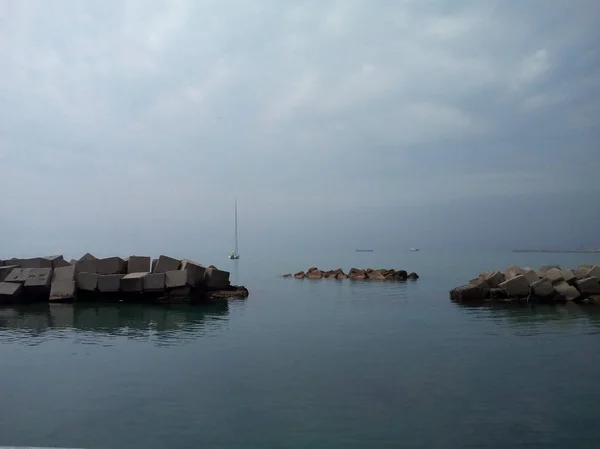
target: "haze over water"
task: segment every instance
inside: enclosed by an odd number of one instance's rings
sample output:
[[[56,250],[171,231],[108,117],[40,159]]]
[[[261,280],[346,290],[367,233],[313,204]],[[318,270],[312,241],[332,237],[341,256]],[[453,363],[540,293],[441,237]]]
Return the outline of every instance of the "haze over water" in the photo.
[[[600,311],[593,307],[481,308],[459,307],[448,300],[448,290],[485,269],[502,268],[512,262],[523,265],[600,263],[600,255],[449,252],[394,252],[348,253],[295,254],[293,259],[274,253],[243,257],[216,265],[231,269],[233,282],[249,286],[250,298],[210,307],[72,306],[42,306],[0,309],[0,383],[4,385],[0,413],[0,444],[102,448],[217,447],[223,448],[386,447],[504,448],[508,447],[595,448],[600,434],[595,424],[600,394],[596,379],[600,368]],[[422,276],[417,282],[395,283],[326,280],[310,281],[278,278],[283,272],[305,269],[314,264],[324,268],[391,267],[417,271]]]

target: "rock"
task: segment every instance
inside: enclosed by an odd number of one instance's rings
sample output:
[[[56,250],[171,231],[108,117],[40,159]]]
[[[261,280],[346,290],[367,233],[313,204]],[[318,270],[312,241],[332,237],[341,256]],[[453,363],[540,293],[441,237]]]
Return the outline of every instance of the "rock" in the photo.
[[[32,269],[30,268],[16,268],[11,271],[5,278],[5,282],[12,282],[24,284],[27,280]]]
[[[339,272],[341,273],[337,273],[335,276],[336,279],[347,279],[348,277],[348,275],[343,272]]]
[[[598,277],[588,277],[583,279],[575,281],[575,285],[578,291],[585,295],[600,295],[600,282]]]
[[[535,297],[536,296],[542,298],[550,297],[555,295],[555,291],[553,287],[551,282],[546,278],[542,278],[531,284],[531,290]]]
[[[164,255],[160,255],[158,259],[154,270],[152,271],[155,273],[165,273],[169,271],[179,270],[181,263],[180,259],[175,259]]]
[[[378,280],[384,280],[386,279],[381,270],[373,270],[367,274],[367,279]]]
[[[125,262],[122,258],[118,257],[110,257],[106,258],[100,259],[97,262],[97,273],[102,275],[117,274],[125,274],[126,270],[126,266]]]
[[[65,261],[64,260],[63,255],[53,255],[51,256],[46,256],[42,259],[44,259],[48,260],[51,264],[50,268],[54,269],[60,266],[64,266],[64,264],[69,264]]]
[[[483,277],[479,277],[475,279],[474,279],[469,282],[469,284],[474,285],[478,287],[486,293],[486,297],[488,295],[491,289],[491,288],[487,280]]]
[[[554,284],[557,283],[564,281],[563,276],[562,270],[557,268],[552,268],[544,272],[544,276]]]
[[[565,282],[570,283],[574,282],[577,278],[575,274],[572,270],[568,269],[561,269],[562,277]]]
[[[318,268],[316,267],[310,267],[307,271],[307,273],[313,272],[314,271],[318,271]]]
[[[412,271],[409,275],[408,273],[408,279],[413,280],[419,279],[419,275],[417,273],[413,272]]]
[[[58,281],[52,282],[51,287],[49,299],[52,302],[70,302],[76,300],[76,294],[77,290],[75,281],[71,280],[72,281]]]
[[[156,272],[156,266],[158,262],[158,259],[153,259],[152,261],[151,268],[151,272],[154,273]]]
[[[24,288],[28,289],[32,288],[44,290],[49,290],[52,277],[53,270],[50,268],[34,268],[29,271],[28,276],[24,284]]]
[[[296,273],[295,272],[294,277],[297,279],[303,279],[307,276],[306,275],[303,271],[300,271]]]
[[[537,273],[533,270],[529,269],[531,270],[524,270],[524,271],[523,275],[529,284],[530,285],[538,281],[540,278]]]
[[[97,275],[97,287],[99,292],[106,293],[115,293],[121,291],[121,284],[122,278],[126,275],[122,274],[110,274],[106,275]]]
[[[125,261],[127,268],[127,272],[128,274],[132,273],[149,272],[151,271],[151,258],[148,256],[130,256]]]
[[[318,269],[314,269],[316,270],[309,270],[307,273],[307,278],[312,279],[321,279],[323,275],[322,276],[322,272]]]
[[[399,280],[404,280],[408,279],[408,275],[407,271],[403,270],[397,270],[395,273],[395,277]]]
[[[580,268],[577,268],[573,270],[573,272],[576,277],[576,279],[583,279],[587,277],[586,275],[588,270],[585,270],[585,271]]]
[[[0,282],[0,303],[8,303],[16,301],[19,297],[22,291],[23,287],[22,283],[6,282]]]
[[[229,279],[230,273],[226,271],[221,270],[214,268],[208,268],[205,273],[205,285],[210,289],[224,289],[229,287],[230,283]]]
[[[485,299],[485,293],[480,287],[470,284],[457,287],[450,292],[451,300],[456,302],[463,303],[474,303],[483,302]]]
[[[501,283],[505,282],[506,280],[506,276],[502,273],[497,271],[486,275],[484,277],[487,283],[490,287],[491,288],[499,288]]]
[[[71,266],[72,264],[67,261],[63,259],[61,259],[53,261],[53,269],[61,268]]]
[[[508,297],[524,297],[529,295],[530,291],[530,286],[527,280],[524,275],[516,275],[515,277],[508,279],[499,286],[506,291]]]
[[[79,290],[88,291],[92,291],[92,292],[97,290],[98,282],[98,275],[95,273],[84,272],[80,272],[76,274],[76,285]]]
[[[130,273],[122,277],[120,286],[122,292],[134,293],[139,292],[143,292],[143,279],[149,272],[142,272],[140,273]]]
[[[284,278],[291,278],[292,276],[292,274],[290,273],[288,273],[281,276]]]
[[[89,253],[85,253],[79,260],[79,261],[90,260],[99,260],[96,257]]]
[[[600,295],[589,295],[587,299],[589,303],[594,304],[600,304]]]
[[[355,279],[360,280],[367,279],[367,274],[365,270],[355,269],[357,268],[352,268],[349,270],[348,277],[351,279]]]
[[[182,270],[176,269],[178,270],[173,270],[165,272],[165,287],[168,289],[184,287],[189,284],[189,280],[188,275],[189,277],[187,270]]]
[[[524,275],[525,271],[521,268],[515,265],[511,265],[506,269],[505,274],[507,280],[508,280],[520,275]]]
[[[181,264],[181,270],[188,270],[188,282],[190,286],[194,287],[204,283],[206,268],[199,263],[184,259]]]
[[[544,273],[550,270],[551,269],[561,269],[559,265],[545,265],[540,267],[539,272]]]
[[[506,291],[502,288],[499,287],[495,288],[491,288],[489,292],[488,297],[493,300],[502,300],[507,298],[507,296]]]
[[[63,281],[74,281],[76,273],[75,270],[76,267],[73,265],[68,265],[70,266],[56,268],[53,272],[52,282]]]
[[[165,273],[147,273],[143,278],[143,291],[161,291],[165,289],[166,283],[166,277]]]
[[[574,287],[563,281],[560,281],[554,284],[554,289],[563,297],[567,300],[570,301],[578,299],[581,295],[579,291]]]
[[[5,280],[11,272],[15,269],[16,269],[21,267],[17,265],[6,265],[8,266],[4,266],[0,267],[0,282],[4,282]]]
[[[90,273],[98,273],[98,259],[81,259],[75,263],[75,270],[76,274],[81,272]]]
[[[594,266],[591,268],[585,273],[586,277],[595,277],[600,278],[600,266]]]

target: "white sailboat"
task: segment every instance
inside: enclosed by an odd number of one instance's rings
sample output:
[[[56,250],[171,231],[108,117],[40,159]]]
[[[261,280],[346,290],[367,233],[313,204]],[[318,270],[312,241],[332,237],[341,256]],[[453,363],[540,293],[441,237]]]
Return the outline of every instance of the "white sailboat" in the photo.
[[[240,258],[240,256],[238,250],[238,233],[237,212],[237,199],[235,202],[235,245],[234,249],[229,255],[229,259],[236,260]]]

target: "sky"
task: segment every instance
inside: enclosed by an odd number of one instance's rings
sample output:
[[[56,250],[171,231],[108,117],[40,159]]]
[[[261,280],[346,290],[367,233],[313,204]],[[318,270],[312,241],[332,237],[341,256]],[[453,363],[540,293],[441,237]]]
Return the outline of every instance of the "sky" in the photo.
[[[598,0],[524,0],[517,2],[482,0],[322,0],[318,1],[242,0],[109,0],[67,1],[0,0],[0,181],[4,193],[0,209],[0,257],[93,252],[104,254],[184,253],[205,248],[228,253],[233,243],[233,199],[239,202],[241,252],[265,248],[322,247],[488,247],[600,245],[600,184],[596,175],[600,169],[600,33],[597,29],[600,6]]]

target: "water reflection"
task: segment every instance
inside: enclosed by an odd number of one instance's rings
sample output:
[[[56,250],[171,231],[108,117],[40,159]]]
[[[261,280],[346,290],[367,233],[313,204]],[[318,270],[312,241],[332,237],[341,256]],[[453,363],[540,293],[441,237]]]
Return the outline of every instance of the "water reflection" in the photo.
[[[169,345],[180,344],[226,326],[229,309],[228,303],[224,301],[210,305],[178,306],[169,307],[127,304],[111,305],[45,304],[0,308],[0,343],[10,341],[33,345],[57,338],[74,338],[76,343],[110,345],[114,337],[124,337],[132,339],[150,341],[158,345]]]

